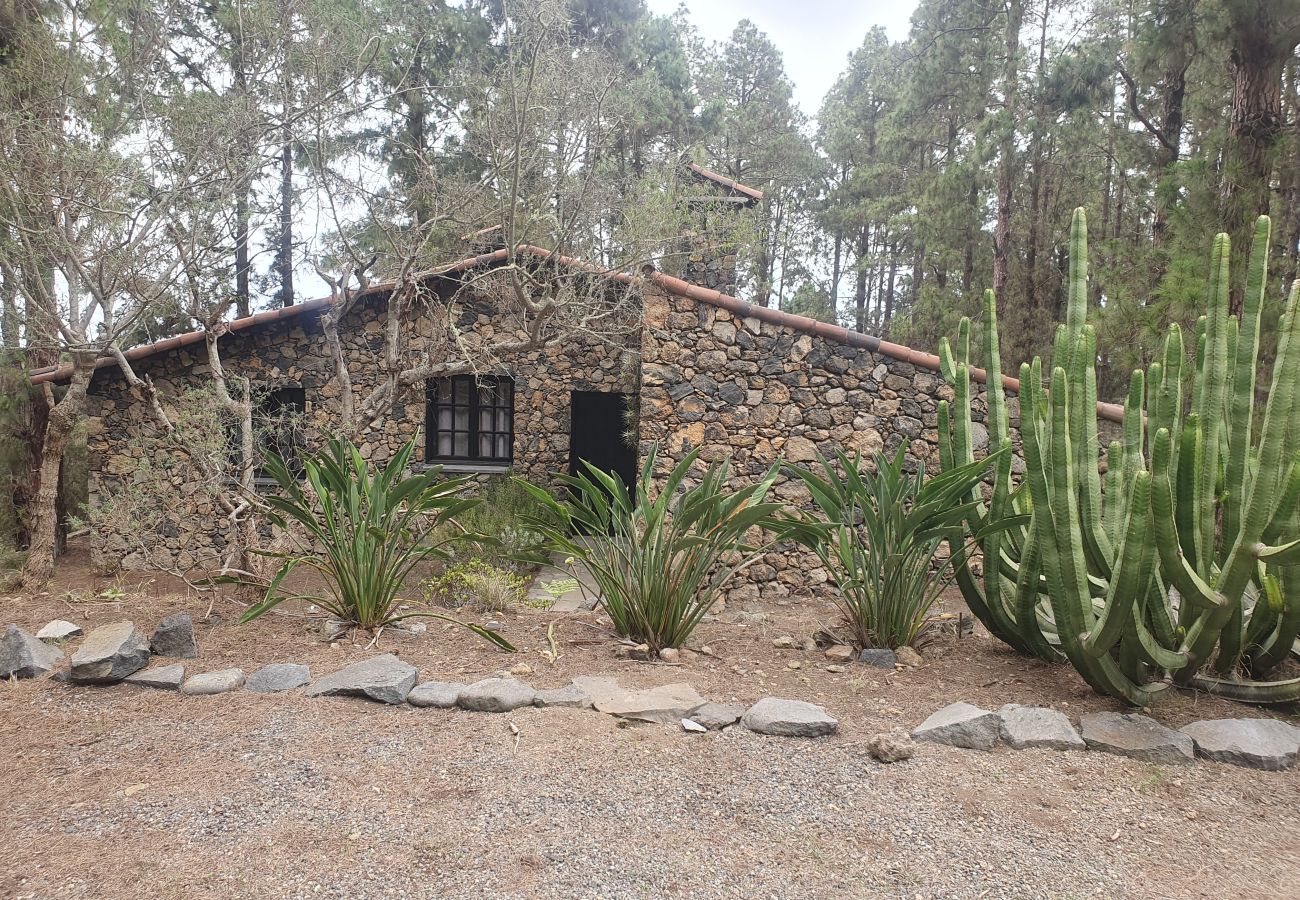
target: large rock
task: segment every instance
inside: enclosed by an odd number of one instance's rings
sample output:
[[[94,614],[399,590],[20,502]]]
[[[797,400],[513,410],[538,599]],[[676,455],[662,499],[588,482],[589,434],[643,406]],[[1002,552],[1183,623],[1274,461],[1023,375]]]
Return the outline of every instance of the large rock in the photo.
[[[143,669],[128,676],[124,679],[124,683],[145,687],[169,690],[178,690],[184,680],[185,667],[182,663],[168,665]]]
[[[533,704],[540,707],[552,707],[590,709],[593,704],[592,698],[579,688],[571,684],[561,688],[541,690],[537,691]]]
[[[55,667],[63,658],[62,651],[45,643],[16,625],[12,624],[6,627],[0,638],[0,678],[32,678],[49,671]]]
[[[631,720],[668,725],[678,725],[681,719],[690,717],[693,712],[705,703],[705,698],[699,695],[691,685],[684,683],[675,683],[642,690],[630,690],[622,688],[615,679],[599,677],[581,677],[573,679],[573,685],[590,696],[597,711]]]
[[[49,622],[36,633],[36,637],[43,641],[62,641],[83,634],[83,629],[74,623],[60,619],[56,619]]]
[[[531,687],[513,678],[488,678],[467,686],[460,692],[457,702],[460,707],[467,710],[498,713],[509,712],[522,707],[533,705],[537,692]]]
[[[882,648],[868,648],[862,650],[859,655],[859,661],[871,666],[879,668],[893,670],[897,661],[896,655],[893,650]]]
[[[414,706],[431,708],[448,709],[456,707],[461,693],[467,685],[460,683],[432,681],[420,684],[411,691],[407,697],[407,702]]]
[[[709,730],[720,730],[736,724],[744,714],[745,710],[738,706],[708,702],[694,711],[689,718]]]
[[[207,672],[192,676],[181,685],[180,690],[182,694],[199,696],[226,693],[238,690],[245,682],[244,672],[238,668],[226,669]]]
[[[740,721],[745,728],[760,734],[795,737],[816,737],[835,733],[839,723],[821,707],[804,701],[768,697],[758,701],[745,712]]]
[[[193,659],[198,658],[198,650],[193,628],[192,616],[187,612],[178,612],[167,617],[161,622],[150,638],[150,650],[154,655],[172,658]]]
[[[1251,718],[1247,719],[1225,719],[1197,721],[1183,727],[1179,730],[1193,740],[1197,756],[1234,765],[1271,771],[1280,771],[1294,766],[1300,753],[1300,729],[1277,719]]]
[[[999,710],[1001,738],[1014,749],[1037,748],[1064,750],[1086,750],[1086,745],[1064,714],[1054,709],[1007,704]]]
[[[309,697],[330,696],[356,696],[391,704],[398,704],[404,702],[418,679],[418,672],[415,668],[392,654],[386,654],[355,663],[339,671],[326,676],[311,684],[304,693]]]
[[[126,621],[94,628],[87,636],[71,658],[69,680],[75,683],[92,684],[105,684],[116,683],[147,665],[150,657],[149,647],[141,633],[137,630],[132,622]]]
[[[964,702],[958,701],[938,710],[912,731],[911,736],[915,741],[925,741],[972,749],[989,750],[998,742],[1002,720],[999,715]]]
[[[247,678],[244,685],[246,691],[257,693],[271,693],[292,690],[310,683],[310,669],[307,665],[287,663],[274,663],[262,667]]]
[[[1194,744],[1189,736],[1165,727],[1147,716],[1134,713],[1101,712],[1083,715],[1079,721],[1083,739],[1089,748],[1159,764],[1179,764],[1191,762],[1194,758]]]

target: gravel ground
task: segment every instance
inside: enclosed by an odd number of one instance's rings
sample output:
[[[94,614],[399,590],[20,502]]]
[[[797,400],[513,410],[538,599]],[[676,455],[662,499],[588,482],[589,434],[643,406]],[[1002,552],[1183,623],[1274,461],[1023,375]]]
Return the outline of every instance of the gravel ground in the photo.
[[[699,635],[717,654],[677,668],[614,659],[595,615],[565,619],[556,629],[562,656],[553,666],[540,656],[552,615],[530,611],[507,617],[507,632],[525,652],[508,658],[440,626],[421,637],[385,635],[379,646],[419,665],[424,678],[466,680],[523,660],[537,671],[526,679],[539,687],[558,686],[577,674],[610,674],[633,686],[687,680],[712,700],[749,702],[767,693],[821,702],[842,719],[838,737],[814,740],[769,738],[738,730],[699,736],[660,726],[630,726],[591,711],[527,709],[506,715],[383,707],[366,701],[243,694],[199,698],[126,686],[76,689],[45,680],[0,686],[0,743],[3,747],[0,894],[7,897],[590,897],[1145,898],[1300,897],[1300,770],[1266,774],[1209,763],[1171,769],[1094,753],[996,750],[988,754],[923,744],[910,761],[887,766],[872,762],[862,745],[877,730],[914,725],[946,701],[1051,703],[1069,714],[1118,707],[1089,693],[1069,670],[1020,660],[983,634],[939,643],[920,670],[826,673],[820,653],[772,649],[773,635],[809,635],[829,611],[807,606],[771,609],[760,626],[712,622]],[[373,653],[362,640],[323,644],[297,618],[270,618],[245,628],[230,624],[238,608],[220,604],[198,630],[202,655],[194,670],[279,661],[309,662],[318,674]],[[124,603],[67,603],[59,592],[0,603],[0,618],[34,628],[56,614],[92,625],[129,616],[146,628],[178,607],[203,617],[208,603],[169,595],[157,585],[137,588]],[[1154,713],[1172,726],[1196,718],[1259,713],[1208,699],[1180,694]]]

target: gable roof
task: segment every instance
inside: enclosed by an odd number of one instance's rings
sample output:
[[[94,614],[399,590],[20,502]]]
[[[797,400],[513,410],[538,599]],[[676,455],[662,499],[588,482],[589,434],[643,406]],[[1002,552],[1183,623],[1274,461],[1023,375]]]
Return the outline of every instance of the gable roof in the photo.
[[[623,272],[608,270],[588,262],[530,245],[521,245],[515,253],[554,260],[564,266],[608,277],[623,284],[634,286],[650,283],[669,293],[723,309],[741,318],[751,318],[873,353],[936,373],[940,371],[940,357],[868,334],[769,307],[755,305],[738,298],[656,271],[642,277]],[[225,325],[226,332],[234,332],[323,310],[330,305],[331,298],[326,297],[233,320]],[[420,273],[417,280],[446,276],[482,266],[504,262],[512,255],[507,248],[461,260]],[[132,362],[203,341],[206,332],[199,330],[127,350],[124,355]],[[63,381],[72,375],[72,365],[36,369],[31,374],[32,384]],[[1112,403],[1097,402],[1097,416],[1110,421],[1123,422],[1123,407]],[[395,289],[395,281],[370,285],[360,296],[383,294]],[[1019,394],[1020,380],[1004,374],[1001,379],[1004,389]],[[989,377],[984,369],[971,367],[970,377],[984,385]],[[114,357],[105,356],[96,361],[96,369],[116,365]]]
[[[725,188],[734,193],[742,196],[746,200],[747,204],[764,200],[764,193],[759,190],[749,187],[723,175],[704,168],[694,163],[686,163],[685,168],[697,176]]]

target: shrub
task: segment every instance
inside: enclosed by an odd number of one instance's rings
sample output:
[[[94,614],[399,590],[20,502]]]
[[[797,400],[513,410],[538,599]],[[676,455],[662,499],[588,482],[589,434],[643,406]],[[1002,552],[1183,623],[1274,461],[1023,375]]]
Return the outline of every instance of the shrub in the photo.
[[[958,540],[944,560],[936,557],[943,540],[959,534],[964,519],[972,513],[973,503],[965,502],[988,470],[989,461],[981,461],[927,479],[923,464],[911,475],[904,470],[904,447],[893,456],[875,454],[872,467],[864,467],[860,456],[850,459],[841,453],[834,462],[820,459],[821,474],[794,466],[789,468],[807,485],[825,527],[804,532],[805,543],[818,555],[837,591],[837,601],[856,642],[863,647],[896,648],[911,644],[929,621],[929,613],[940,592],[952,581],[955,563],[964,558],[968,548]]]
[[[527,524],[545,536],[551,547],[585,565],[600,592],[600,601],[621,636],[647,644],[653,652],[680,645],[688,638],[730,579],[761,556],[772,544],[798,523],[780,515],[783,505],[764,501],[779,472],[776,464],[755,482],[734,489],[728,485],[730,470],[726,463],[710,465],[694,485],[687,482],[698,453],[691,453],[675,466],[655,496],[648,490],[654,474],[658,447],[650,448],[636,487],[630,491],[619,478],[587,464],[585,473],[557,478],[570,491],[566,499],[556,499],[541,487],[520,482],[547,514],[526,517]],[[745,541],[751,529],[770,531],[768,539],[752,546]]]
[[[520,574],[495,566],[483,560],[475,559],[451,565],[440,575],[420,582],[425,603],[438,603],[452,608],[469,607],[487,612],[503,611],[515,608],[524,602],[528,579]]]
[[[377,472],[350,441],[330,440],[326,447],[303,460],[306,490],[275,452],[266,453],[265,470],[282,492],[266,498],[271,522],[281,531],[290,532],[291,523],[302,529],[324,552],[264,553],[281,561],[262,601],[249,608],[240,621],[248,622],[288,599],[309,599],[337,618],[371,630],[413,616],[433,617],[460,624],[503,649],[514,650],[503,636],[433,611],[399,613],[397,593],[416,564],[430,558],[447,559],[447,545],[457,537],[429,538],[434,530],[449,524],[478,501],[464,495],[468,480],[461,478],[444,480],[439,466],[409,476],[406,469],[417,442],[413,437]],[[288,576],[301,567],[318,573],[327,585],[326,595],[281,593],[281,588]]]
[[[547,562],[546,540],[541,533],[524,523],[530,519],[547,517],[546,511],[514,478],[495,478],[479,492],[479,502],[458,518],[458,525],[482,539],[472,551],[497,567],[518,567],[531,568]]]

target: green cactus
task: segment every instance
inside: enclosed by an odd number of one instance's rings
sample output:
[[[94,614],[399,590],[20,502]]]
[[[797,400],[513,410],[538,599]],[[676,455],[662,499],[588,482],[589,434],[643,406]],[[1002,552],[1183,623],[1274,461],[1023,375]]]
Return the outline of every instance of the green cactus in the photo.
[[[1067,659],[1096,690],[1145,706],[1173,683],[1256,704],[1300,701],[1300,679],[1266,681],[1290,655],[1300,656],[1300,312],[1300,282],[1293,285],[1282,315],[1270,390],[1259,421],[1255,420],[1261,312],[1266,285],[1270,222],[1266,216],[1257,221],[1241,317],[1229,316],[1229,238],[1221,234],[1213,242],[1209,309],[1196,326],[1195,365],[1189,373],[1181,329],[1171,325],[1158,359],[1132,375],[1122,418],[1121,439],[1111,443],[1099,467],[1095,332],[1087,320],[1087,245],[1085,213],[1078,209],[1071,225],[1067,320],[1057,331],[1046,390],[1041,360],[1020,366],[1019,425],[1025,474],[1016,484],[1009,455],[1005,455],[959,536],[977,542],[983,554],[982,578],[962,563],[955,578],[971,610],[993,633],[1019,651],[1049,660]],[[945,339],[940,346],[941,372],[954,391],[953,403],[940,403],[941,462],[948,469],[972,462],[970,320],[962,319],[955,353]],[[995,297],[986,293],[983,334],[989,444],[993,450],[1011,443],[998,348]],[[1028,526],[991,531],[989,525],[1007,517],[1028,515]]]

